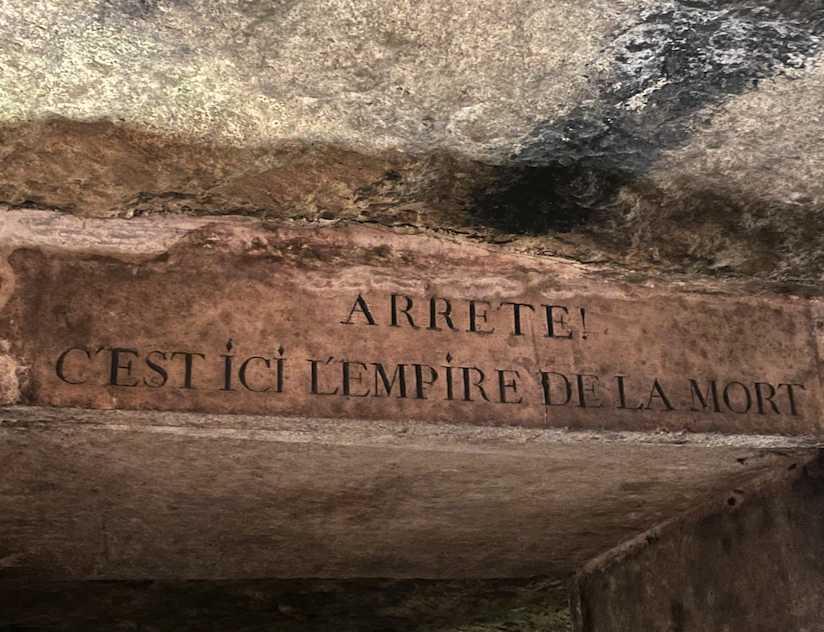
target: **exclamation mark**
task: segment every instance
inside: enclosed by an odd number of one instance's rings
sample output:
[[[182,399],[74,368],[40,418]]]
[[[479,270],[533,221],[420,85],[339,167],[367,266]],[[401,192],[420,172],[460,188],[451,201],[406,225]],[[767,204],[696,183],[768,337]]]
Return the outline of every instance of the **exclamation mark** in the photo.
[[[586,312],[585,308],[580,308],[581,317],[583,326],[583,329],[582,338],[587,341],[588,335],[586,324]]]

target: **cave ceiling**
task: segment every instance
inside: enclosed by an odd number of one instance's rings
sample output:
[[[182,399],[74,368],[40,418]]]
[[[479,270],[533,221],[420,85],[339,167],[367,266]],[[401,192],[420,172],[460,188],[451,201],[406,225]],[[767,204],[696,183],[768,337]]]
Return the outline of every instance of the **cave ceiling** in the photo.
[[[3,0],[0,21],[0,204],[98,217],[132,217],[145,214],[252,215],[274,222],[372,222],[495,242],[513,251],[610,264],[651,273],[712,275],[762,279],[813,292],[824,274],[824,49],[824,8],[818,0],[544,0],[359,0]]]

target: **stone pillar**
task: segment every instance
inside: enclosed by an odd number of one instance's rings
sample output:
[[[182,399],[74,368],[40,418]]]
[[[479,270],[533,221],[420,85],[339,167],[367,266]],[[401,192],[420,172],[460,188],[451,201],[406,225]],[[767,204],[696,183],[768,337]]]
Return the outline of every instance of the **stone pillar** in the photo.
[[[671,521],[659,530],[652,530],[588,564],[577,576],[572,605],[578,632],[623,632],[631,629],[646,632],[707,632],[711,631],[790,632],[824,630],[824,474],[822,470],[823,459],[820,455],[815,461],[789,471],[790,479],[736,489],[710,513]]]

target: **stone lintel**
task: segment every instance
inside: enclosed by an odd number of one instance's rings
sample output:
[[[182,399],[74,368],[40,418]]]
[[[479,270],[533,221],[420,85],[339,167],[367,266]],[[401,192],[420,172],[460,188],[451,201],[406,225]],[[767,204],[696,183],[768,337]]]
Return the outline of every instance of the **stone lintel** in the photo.
[[[0,566],[3,578],[84,579],[306,577],[514,577],[569,574],[588,560],[659,523],[759,478],[802,465],[812,458],[821,444],[820,305],[815,301],[781,295],[748,283],[644,278],[606,268],[512,252],[468,240],[356,225],[271,225],[255,220],[157,217],[128,220],[85,220],[56,213],[0,211],[0,395],[7,407],[0,410],[3,462]]]
[[[821,322],[816,301],[778,295],[744,284],[643,278],[562,260],[509,253],[492,245],[355,225],[272,226],[255,220],[207,220],[176,217],[129,220],[85,220],[53,213],[7,211],[1,214],[0,241],[4,254],[0,336],[4,341],[5,373],[13,372],[18,384],[1,388],[6,402],[46,406],[246,414],[635,431],[654,430],[820,436],[822,400],[817,334]]]
[[[816,438],[558,430],[370,420],[321,419],[135,411],[13,407],[0,409],[0,460],[4,465],[0,479],[0,578],[5,580],[198,579],[274,577],[412,577],[431,578],[518,577],[570,574],[592,558],[672,516],[729,495],[751,481],[802,466],[814,456],[821,442]]]

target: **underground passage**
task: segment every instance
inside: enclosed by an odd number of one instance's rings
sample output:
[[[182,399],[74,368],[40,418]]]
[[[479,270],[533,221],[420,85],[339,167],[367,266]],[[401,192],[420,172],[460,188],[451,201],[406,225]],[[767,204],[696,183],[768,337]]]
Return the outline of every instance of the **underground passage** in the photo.
[[[813,0],[505,0],[334,2],[330,0],[8,0],[0,15],[0,632],[146,631],[557,632],[811,632],[824,629],[824,365],[824,126],[822,122],[824,9]]]

